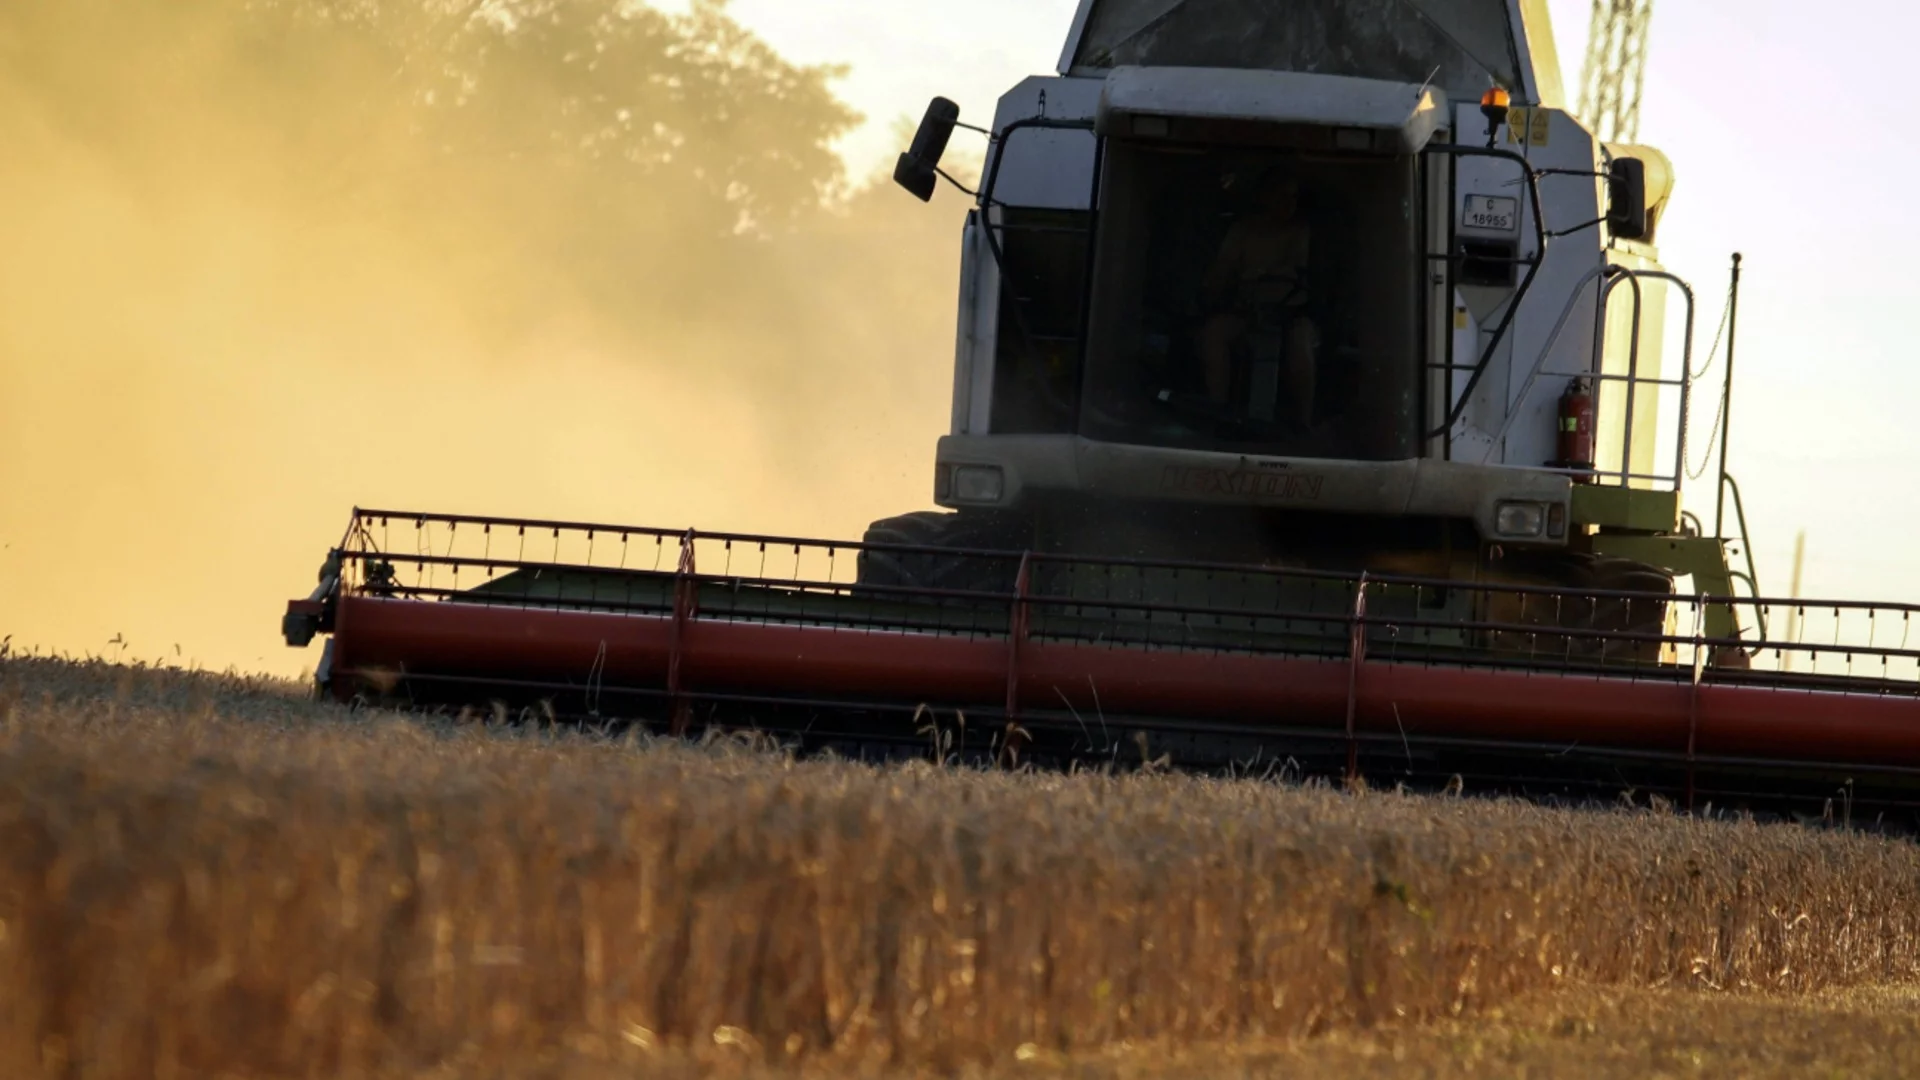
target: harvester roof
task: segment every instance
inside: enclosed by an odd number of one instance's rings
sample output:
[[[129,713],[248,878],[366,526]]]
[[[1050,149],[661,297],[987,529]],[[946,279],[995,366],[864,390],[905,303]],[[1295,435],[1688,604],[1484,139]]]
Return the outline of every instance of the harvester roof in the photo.
[[[1137,115],[1231,119],[1278,124],[1341,126],[1387,133],[1400,153],[1417,152],[1444,123],[1441,103],[1432,89],[1412,84],[1338,76],[1316,76],[1293,72],[1180,68],[1127,68],[1113,70],[1106,81],[1097,118],[1101,131],[1123,130],[1121,120]]]
[[[1491,83],[1500,84],[1542,104],[1558,105],[1560,77],[1543,2],[1522,2],[1518,19],[1506,0],[1297,0],[1279,5],[1267,0],[1085,0],[1063,60],[1063,70],[1090,75],[1121,66],[1235,68],[1332,74],[1433,85],[1460,99],[1476,100]]]

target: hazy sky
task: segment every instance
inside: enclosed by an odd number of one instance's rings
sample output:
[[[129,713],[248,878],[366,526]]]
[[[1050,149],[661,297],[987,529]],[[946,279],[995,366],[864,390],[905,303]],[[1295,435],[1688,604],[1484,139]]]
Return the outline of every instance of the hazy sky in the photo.
[[[130,640],[129,658],[180,658],[290,673],[318,654],[279,649],[274,633],[285,597],[302,592],[351,502],[722,529],[855,536],[867,520],[924,506],[952,357],[950,282],[916,282],[918,311],[842,302],[902,293],[862,291],[857,260],[838,255],[821,292],[819,324],[748,358],[796,357],[758,394],[704,375],[724,343],[661,344],[653,351],[601,337],[589,310],[558,303],[549,326],[502,341],[472,315],[459,253],[417,250],[346,213],[335,228],[246,185],[267,161],[169,161],[156,173],[120,167],[27,113],[0,176],[0,232],[18,256],[0,268],[0,534],[0,639],[83,652]],[[1920,521],[1911,493],[1920,380],[1906,315],[1920,305],[1920,213],[1908,191],[1918,175],[1908,79],[1920,8],[1868,2],[1826,18],[1783,0],[1659,0],[1642,134],[1675,160],[1679,186],[1661,235],[1666,264],[1698,286],[1703,350],[1719,317],[1731,251],[1748,256],[1731,464],[1746,490],[1764,588],[1784,594],[1795,532],[1810,532],[1807,595],[1920,601],[1920,565],[1907,550]],[[856,175],[873,175],[898,151],[891,127],[945,93],[984,123],[998,94],[1026,75],[1053,71],[1075,0],[732,0],[731,11],[792,59],[849,66],[839,91],[870,119],[842,148]],[[1577,82],[1591,0],[1552,0],[1568,82]],[[179,117],[187,132],[253,131],[220,107]],[[539,266],[502,273],[500,289],[546,288]],[[798,340],[847,341],[822,358]],[[1695,484],[1693,508],[1710,513],[1712,491]],[[757,370],[729,350],[726,370]],[[898,192],[902,213],[931,213]],[[927,329],[896,335],[906,314]]]
[[[1744,486],[1766,590],[1783,595],[1794,532],[1810,531],[1807,592],[1920,600],[1920,568],[1907,546],[1920,520],[1910,497],[1916,442],[1911,416],[1920,411],[1920,368],[1906,319],[1920,303],[1920,275],[1912,258],[1920,223],[1909,189],[1919,174],[1909,79],[1920,8],[1884,2],[1850,6],[1846,18],[1810,17],[1807,5],[1779,0],[1693,0],[1662,3],[1657,10],[1641,136],[1673,157],[1680,182],[1661,236],[1666,263],[1694,283],[1701,298],[1702,351],[1720,314],[1730,252],[1747,255],[1733,432],[1733,470]],[[794,59],[852,65],[842,91],[870,120],[845,148],[856,169],[875,168],[896,150],[887,128],[901,115],[916,115],[935,92],[952,96],[975,121],[989,114],[998,92],[1026,74],[1053,70],[1074,0],[973,0],[962,6],[898,0],[733,0],[733,13]],[[1556,31],[1570,89],[1577,86],[1590,9],[1586,0],[1553,0]],[[938,349],[925,362],[946,362]]]

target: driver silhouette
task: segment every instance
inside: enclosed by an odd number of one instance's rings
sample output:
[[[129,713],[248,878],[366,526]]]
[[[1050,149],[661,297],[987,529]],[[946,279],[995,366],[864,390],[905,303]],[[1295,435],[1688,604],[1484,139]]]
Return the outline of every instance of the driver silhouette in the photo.
[[[1298,182],[1277,168],[1261,176],[1255,187],[1252,208],[1231,224],[1202,286],[1210,316],[1199,333],[1199,348],[1207,394],[1216,404],[1229,404],[1235,349],[1257,330],[1282,342],[1283,380],[1293,418],[1303,426],[1310,425],[1314,390],[1317,331],[1307,314],[1306,276],[1312,231],[1298,216]]]

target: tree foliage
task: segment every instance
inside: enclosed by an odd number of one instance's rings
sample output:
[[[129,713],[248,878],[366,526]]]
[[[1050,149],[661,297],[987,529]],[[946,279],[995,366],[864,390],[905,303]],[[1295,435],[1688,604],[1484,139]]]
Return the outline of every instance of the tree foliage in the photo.
[[[0,138],[30,122],[121,179],[119,188],[162,209],[189,202],[223,228],[257,228],[256,240],[340,274],[337,255],[307,256],[300,233],[367,237],[365,259],[391,259],[400,245],[491,335],[535,333],[565,310],[591,322],[601,351],[702,358],[699,366],[791,401],[800,382],[816,397],[860,381],[892,387],[930,415],[940,413],[950,349],[959,200],[946,199],[934,213],[896,191],[848,181],[834,143],[860,119],[834,93],[838,67],[794,65],[732,18],[724,0],[696,0],[681,14],[629,0],[23,0],[0,4]],[[930,362],[905,365],[909,350]]]
[[[9,86],[57,125],[112,153],[160,156],[214,152],[245,167],[269,166],[274,180],[363,201],[406,196],[433,203],[507,199],[521,205],[548,203],[597,217],[597,231],[670,226],[684,234],[756,233],[788,226],[817,210],[843,180],[832,142],[858,119],[831,92],[836,69],[792,65],[729,17],[723,0],[698,0],[687,14],[670,14],[626,0],[32,0],[0,7],[0,47],[13,72]]]
[[[835,96],[834,70],[790,64],[708,0],[674,16],[629,0],[0,0],[0,483],[15,504],[0,589],[42,641],[76,649],[122,632],[187,641],[208,662],[255,664],[268,629],[257,613],[310,574],[315,542],[353,502],[841,535],[927,499],[934,439],[948,421],[960,198],[933,207],[845,176],[833,143],[855,118]]]

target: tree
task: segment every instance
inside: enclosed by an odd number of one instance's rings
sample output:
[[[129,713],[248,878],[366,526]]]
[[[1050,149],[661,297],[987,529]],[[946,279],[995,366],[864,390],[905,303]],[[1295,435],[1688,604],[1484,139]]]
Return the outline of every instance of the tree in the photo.
[[[858,118],[833,94],[838,68],[793,65],[732,19],[723,0],[699,0],[678,16],[628,0],[26,0],[0,6],[0,140],[10,124],[37,123],[120,179],[117,191],[151,204],[156,215],[190,204],[194,221],[230,219],[315,279],[354,274],[353,258],[414,266],[480,336],[504,342],[551,336],[556,319],[593,324],[566,333],[601,354],[675,366],[736,387],[738,405],[799,432],[821,408],[850,407],[917,431],[944,415],[961,201],[948,191],[932,211],[873,177],[849,184],[833,144]],[[0,168],[45,167],[18,154]],[[168,257],[189,261],[219,253],[182,251]],[[347,239],[315,252],[316,236]]]
[[[697,0],[688,14],[673,15],[623,0],[41,0],[0,7],[0,55],[8,64],[7,90],[50,122],[107,154],[139,163],[213,149],[212,161],[262,167],[272,182],[406,208],[496,200],[564,205],[572,216],[593,216],[596,233],[664,227],[686,235],[745,235],[787,227],[813,213],[841,187],[842,174],[831,143],[858,119],[831,92],[836,69],[791,65],[728,16],[723,0]]]

